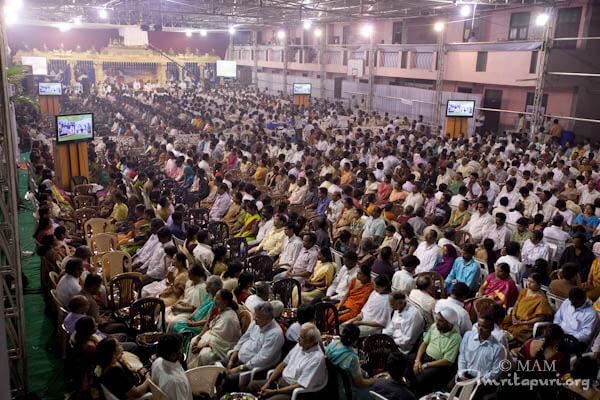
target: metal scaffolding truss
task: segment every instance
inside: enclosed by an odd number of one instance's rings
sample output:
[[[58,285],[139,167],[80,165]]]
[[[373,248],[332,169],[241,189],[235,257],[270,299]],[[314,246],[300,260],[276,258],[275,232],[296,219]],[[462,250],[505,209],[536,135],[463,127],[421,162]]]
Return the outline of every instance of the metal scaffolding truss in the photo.
[[[18,219],[17,198],[18,194],[17,175],[17,165],[15,155],[15,139],[12,134],[11,121],[12,106],[9,102],[9,97],[6,73],[7,59],[4,27],[0,27],[0,65],[1,71],[0,80],[0,104],[2,112],[0,116],[0,264],[0,293],[4,308],[4,324],[6,331],[7,350],[9,363],[11,389],[13,393],[24,393],[27,389],[27,382],[25,348],[24,310],[21,265],[21,254],[18,230]]]

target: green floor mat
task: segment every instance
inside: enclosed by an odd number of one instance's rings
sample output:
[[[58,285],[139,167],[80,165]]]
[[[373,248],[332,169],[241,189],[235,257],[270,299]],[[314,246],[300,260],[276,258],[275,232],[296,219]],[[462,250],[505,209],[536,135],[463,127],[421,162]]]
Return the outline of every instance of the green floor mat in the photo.
[[[26,351],[28,371],[29,391],[37,393],[41,398],[50,400],[63,399],[65,394],[64,367],[60,356],[59,343],[55,328],[55,321],[51,320],[45,313],[45,306],[40,287],[40,276],[39,272],[40,260],[36,254],[22,257],[22,268],[29,281],[28,285],[24,290],[25,321],[26,337]],[[18,213],[19,225],[19,235],[22,250],[35,251],[35,242],[32,236],[34,232],[34,219],[30,203],[24,199],[23,204],[26,208]],[[19,195],[22,200],[27,190],[27,171],[19,170]]]

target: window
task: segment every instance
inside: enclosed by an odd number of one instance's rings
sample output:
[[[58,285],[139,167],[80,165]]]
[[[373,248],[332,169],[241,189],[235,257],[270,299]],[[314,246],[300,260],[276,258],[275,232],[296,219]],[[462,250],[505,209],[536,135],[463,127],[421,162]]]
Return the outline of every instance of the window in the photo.
[[[477,52],[476,71],[477,72],[484,72],[486,71],[487,63],[487,59],[488,53],[487,51]]]
[[[530,74],[536,73],[538,56],[539,51],[532,51],[531,56],[529,71]]]
[[[349,40],[351,35],[351,26],[349,25],[345,25],[344,27],[343,25],[342,38],[342,44],[349,44]]]
[[[402,42],[402,27],[403,23],[404,22],[400,21],[398,22],[394,22],[393,25],[392,40],[392,44],[401,44]]]
[[[509,35],[509,40],[526,40],[527,38],[530,19],[530,13],[526,12],[516,13],[511,14],[510,26]]]
[[[559,9],[556,23],[555,38],[560,38],[577,37],[579,32],[579,28],[582,10],[581,6],[573,8],[563,8]],[[577,40],[569,41],[554,41],[553,46],[557,48],[575,48]]]
[[[533,106],[535,94],[532,92],[528,92],[530,93],[527,93],[526,102],[526,107],[529,106]],[[548,94],[544,94],[542,100],[542,107],[546,108],[547,106],[548,98]]]
[[[457,90],[458,93],[472,93],[473,91],[473,89],[469,87],[458,87]]]
[[[406,69],[407,67],[408,51],[402,51],[401,56],[401,68]]]
[[[261,45],[262,43],[262,31],[257,31],[257,44]]]

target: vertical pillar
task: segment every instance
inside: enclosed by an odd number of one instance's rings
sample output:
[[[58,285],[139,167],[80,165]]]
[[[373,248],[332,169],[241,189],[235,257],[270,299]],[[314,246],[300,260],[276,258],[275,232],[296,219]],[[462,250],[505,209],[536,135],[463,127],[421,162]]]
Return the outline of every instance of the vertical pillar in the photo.
[[[286,34],[284,39],[283,54],[283,93],[286,97],[288,92],[287,86],[288,62],[288,44],[289,30],[286,29]]]
[[[99,84],[102,84],[103,80],[104,80],[102,62],[98,61],[94,61],[93,63],[96,87],[98,88]]]
[[[375,42],[375,35],[373,31],[370,36],[369,57],[369,64],[368,83],[367,106],[368,111],[373,109],[373,96],[374,88],[375,54],[376,49]]]
[[[68,67],[70,71],[70,81],[69,83],[71,86],[75,84],[76,80],[75,79],[75,66],[76,62],[74,61],[69,61],[71,60],[67,61]]]
[[[165,63],[162,63],[158,64],[157,69],[158,80],[160,87],[166,87],[166,82],[167,64]]]
[[[445,28],[439,33],[438,40],[438,44],[437,57],[434,58],[433,62],[437,62],[437,76],[435,90],[435,96],[433,113],[432,118],[435,123],[441,124],[442,119],[441,117],[442,97],[443,85],[445,57],[446,50],[445,41]]]
[[[229,33],[229,43],[228,48],[226,54],[226,59],[231,60],[233,60],[233,34]]]
[[[555,8],[549,8],[544,11],[549,15],[547,23],[544,30],[540,61],[537,70],[537,75],[533,106],[533,112],[530,136],[531,139],[543,124],[544,118],[544,113],[542,108],[543,102],[543,98],[549,53],[553,42],[553,26],[555,15]]]
[[[320,98],[325,100],[326,96],[326,91],[325,84],[326,72],[325,67],[326,63],[326,59],[325,55],[327,47],[327,42],[329,26],[330,25],[326,24],[323,31],[321,37],[317,39],[319,39],[320,49],[319,53],[320,71]]]
[[[253,50],[253,56],[252,77],[252,81],[255,86],[255,87],[258,92],[258,34],[257,30],[252,32]]]
[[[178,73],[178,81],[180,82],[184,81],[183,71],[182,67],[178,64],[177,63]]]

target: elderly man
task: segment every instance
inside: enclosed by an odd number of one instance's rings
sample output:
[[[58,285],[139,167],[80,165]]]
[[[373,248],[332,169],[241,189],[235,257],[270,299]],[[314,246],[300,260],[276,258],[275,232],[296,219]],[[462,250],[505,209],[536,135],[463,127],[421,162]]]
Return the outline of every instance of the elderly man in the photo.
[[[217,190],[217,195],[209,213],[210,220],[214,220],[219,221],[224,217],[227,212],[232,201],[230,196],[228,192],[229,188],[226,183],[222,183]]]
[[[435,267],[442,259],[440,248],[436,243],[437,241],[437,232],[434,230],[429,230],[425,235],[425,241],[421,242],[413,254],[413,255],[419,259],[419,263],[416,269],[416,273],[433,271]]]
[[[406,355],[412,350],[415,344],[423,332],[425,326],[425,322],[419,311],[413,306],[407,303],[405,295],[399,292],[394,292],[389,297],[389,303],[393,311],[387,326],[383,329],[382,333],[392,337],[399,350]]]
[[[79,283],[79,279],[82,273],[82,260],[75,258],[68,261],[65,268],[66,273],[59,281],[56,288],[56,295],[63,306],[67,306],[72,297],[82,290]]]
[[[381,216],[382,212],[380,207],[375,206],[371,212],[371,215],[365,225],[361,235],[362,239],[370,238],[377,243],[380,243],[383,239],[385,231],[386,226],[385,222]]]
[[[587,299],[585,292],[580,288],[571,288],[569,294],[569,298],[564,301],[554,317],[554,323],[560,325],[566,335],[570,336],[575,344],[571,350],[579,354],[583,352],[587,347],[588,343],[592,340],[598,321],[598,314],[592,305],[591,301]]]
[[[273,280],[276,281],[286,278],[293,278],[301,282],[309,278],[311,275],[317,261],[317,257],[318,249],[316,245],[316,237],[314,233],[306,233],[303,238],[303,246],[298,255],[292,267],[286,271],[276,275]]]
[[[268,302],[258,304],[255,308],[254,319],[246,331],[242,336],[234,348],[228,360],[220,362],[227,368],[225,380],[222,387],[222,393],[228,393],[238,390],[240,373],[251,370],[255,368],[267,369],[273,366],[279,361],[281,354],[281,350],[285,341],[282,329],[274,319],[274,313],[273,306]]]
[[[495,379],[499,377],[504,356],[504,349],[491,334],[494,329],[494,321],[491,315],[486,314],[479,318],[477,330],[469,330],[465,335],[461,342],[459,352],[457,377],[459,381],[470,379],[478,375],[486,379]]]
[[[409,299],[419,305],[431,316],[435,307],[436,302],[435,295],[435,289],[433,285],[433,281],[430,277],[426,276],[421,276],[416,279],[416,288],[411,291],[409,295]]]
[[[449,298],[437,300],[435,311],[437,312],[446,307],[452,308],[457,313],[457,328],[461,335],[472,329],[472,323],[470,319],[469,313],[465,310],[464,301],[470,297],[470,290],[468,286],[461,282],[455,283]]]
[[[427,394],[432,387],[439,387],[448,383],[454,374],[454,366],[460,349],[461,338],[455,326],[458,318],[454,310],[450,308],[443,308],[436,315],[436,321],[425,334],[412,364],[412,369],[408,372],[408,376],[417,392],[417,398]]]
[[[302,325],[298,338],[298,344],[290,351],[286,357],[275,369],[271,376],[266,380],[256,380],[250,384],[249,389],[252,393],[258,394],[262,398],[267,398],[279,400],[286,400],[291,398],[293,392],[296,388],[313,389],[326,385],[328,377],[324,354],[319,346],[320,332],[313,323],[306,323]]]
[[[495,219],[488,212],[488,206],[489,204],[487,200],[480,200],[477,208],[477,212],[472,215],[468,223],[464,226],[463,230],[469,232],[472,237],[473,243],[478,243],[485,238],[488,234],[495,226]]]
[[[290,222],[285,226],[284,231],[285,236],[283,240],[282,250],[277,260],[273,266],[274,270],[281,272],[291,267],[295,262],[303,246],[303,242],[295,233],[296,228],[294,223]]]

